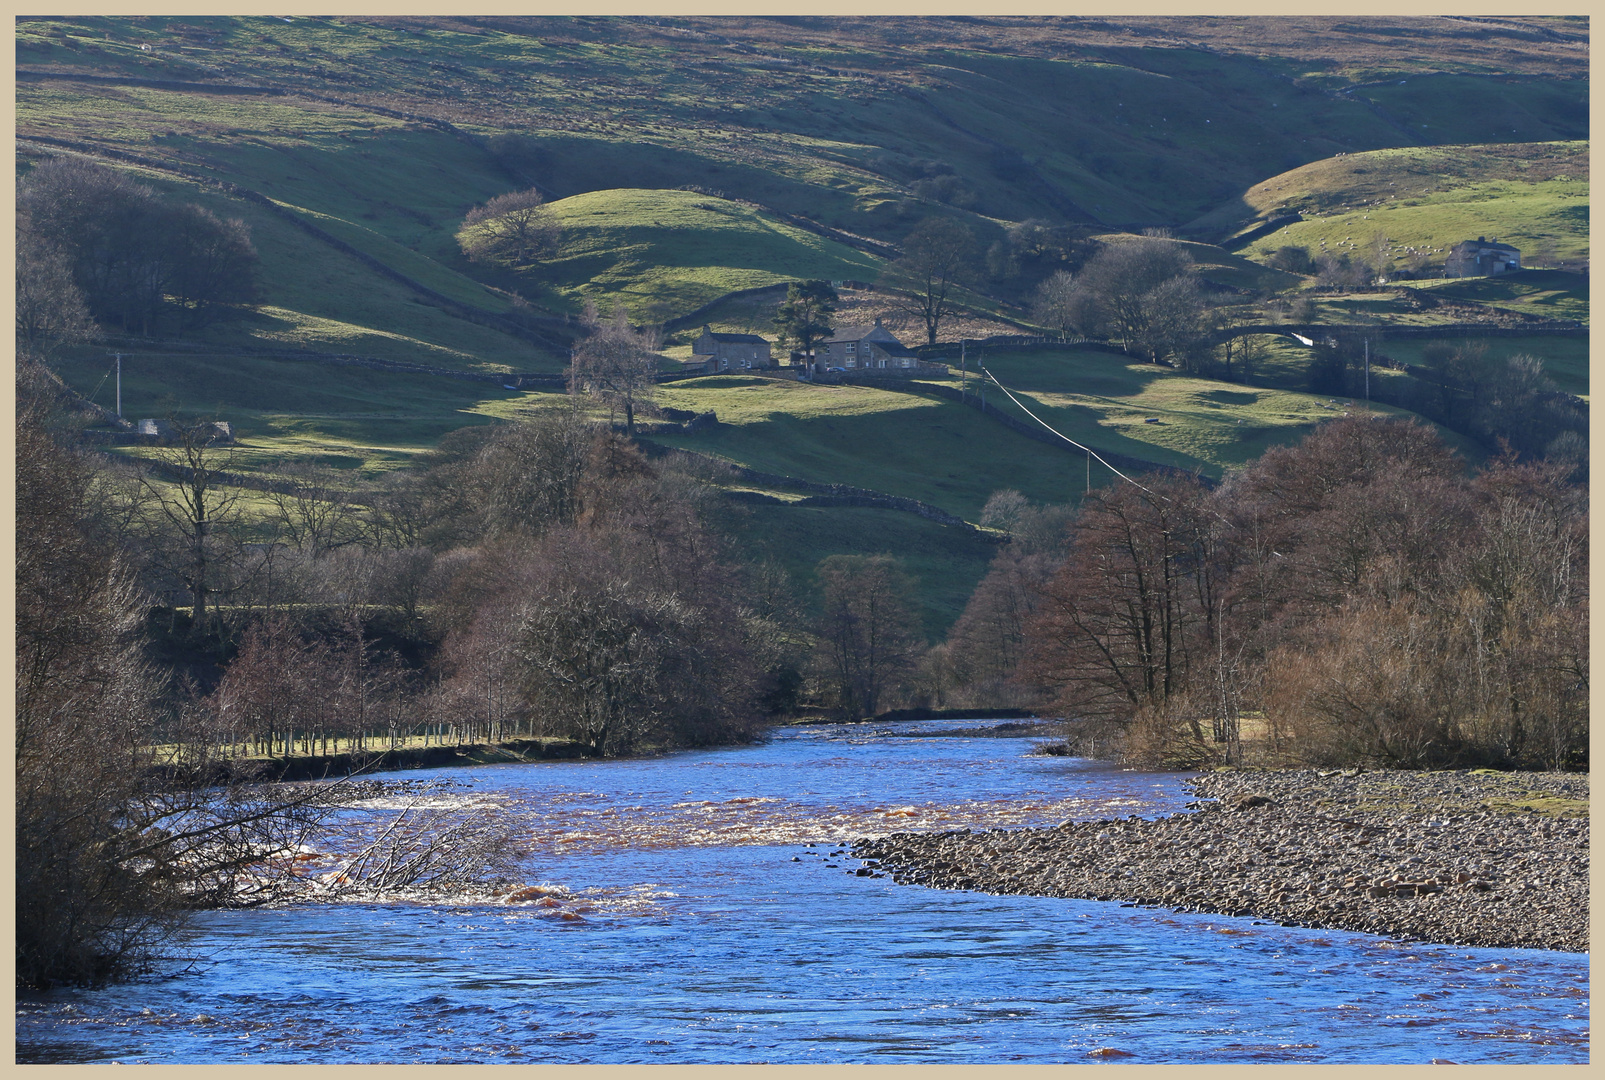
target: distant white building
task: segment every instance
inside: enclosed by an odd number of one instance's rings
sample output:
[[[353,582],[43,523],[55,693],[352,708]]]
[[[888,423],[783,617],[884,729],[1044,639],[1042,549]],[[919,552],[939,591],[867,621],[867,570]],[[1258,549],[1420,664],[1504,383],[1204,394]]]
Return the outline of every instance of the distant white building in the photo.
[[[180,433],[170,422],[161,419],[148,418],[136,420],[133,433],[158,442],[170,442],[178,438]],[[235,441],[230,423],[225,421],[212,421],[209,426],[203,423],[196,431],[199,441],[206,443],[231,443]]]

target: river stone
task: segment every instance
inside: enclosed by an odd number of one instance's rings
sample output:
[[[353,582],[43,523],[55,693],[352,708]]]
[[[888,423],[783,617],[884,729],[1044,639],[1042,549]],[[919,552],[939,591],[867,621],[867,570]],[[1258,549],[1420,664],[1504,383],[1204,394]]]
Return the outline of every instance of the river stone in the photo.
[[[1188,781],[1197,793],[1196,812],[1155,820],[1068,822],[1051,828],[899,834],[853,844],[855,858],[880,861],[896,883],[1003,893],[1102,899],[1220,914],[1255,915],[1305,926],[1355,930],[1453,944],[1587,951],[1588,820],[1499,811],[1514,797],[1588,800],[1588,777],[1573,774],[1380,773],[1263,770],[1208,773]],[[1110,878],[1120,879],[1118,898],[1108,891]]]

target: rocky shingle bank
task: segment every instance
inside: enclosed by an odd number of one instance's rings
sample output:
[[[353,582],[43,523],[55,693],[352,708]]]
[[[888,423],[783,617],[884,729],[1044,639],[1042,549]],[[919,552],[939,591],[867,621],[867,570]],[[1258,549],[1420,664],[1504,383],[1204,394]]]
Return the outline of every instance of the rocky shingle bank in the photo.
[[[1101,900],[1264,919],[1288,925],[1349,930],[1447,944],[1588,951],[1588,777],[1577,774],[1334,772],[1280,770],[1208,773],[1189,781],[1200,797],[1196,812],[1155,820],[1069,822],[1054,828],[898,834],[854,843],[851,854],[868,864],[859,874],[891,874],[898,883],[989,892]]]

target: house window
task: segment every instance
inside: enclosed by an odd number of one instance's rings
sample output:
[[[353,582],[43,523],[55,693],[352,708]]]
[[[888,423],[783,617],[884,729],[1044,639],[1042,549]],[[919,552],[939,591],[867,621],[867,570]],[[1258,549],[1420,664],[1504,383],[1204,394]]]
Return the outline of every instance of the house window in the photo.
[[[856,352],[856,343],[848,342],[845,347],[847,353],[852,354]]]
[[[879,361],[879,367],[884,368],[886,367],[886,360],[883,356]]]

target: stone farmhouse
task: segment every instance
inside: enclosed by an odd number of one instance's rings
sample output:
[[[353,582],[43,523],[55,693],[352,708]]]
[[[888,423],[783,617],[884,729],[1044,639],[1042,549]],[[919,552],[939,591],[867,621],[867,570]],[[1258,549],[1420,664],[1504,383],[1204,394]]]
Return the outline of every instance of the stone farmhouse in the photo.
[[[829,339],[816,345],[814,365],[817,372],[824,373],[836,368],[846,372],[870,370],[886,374],[913,374],[921,365],[917,355],[883,327],[878,317],[872,326],[839,327]]]
[[[1457,278],[1480,276],[1492,276],[1521,269],[1519,250],[1511,245],[1488,241],[1480,236],[1476,241],[1465,241],[1453,247],[1446,261],[1446,276]]]
[[[713,332],[710,326],[705,325],[701,334],[693,344],[693,365],[701,363],[708,374],[735,371],[770,368],[774,366],[769,342],[759,335],[749,334]]]

